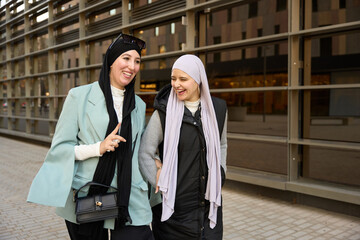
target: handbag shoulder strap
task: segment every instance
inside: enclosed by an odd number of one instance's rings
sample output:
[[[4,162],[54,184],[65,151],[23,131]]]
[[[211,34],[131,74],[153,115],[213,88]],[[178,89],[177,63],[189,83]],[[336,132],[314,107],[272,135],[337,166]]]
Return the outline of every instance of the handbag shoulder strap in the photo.
[[[90,186],[98,186],[108,188],[112,188],[117,191],[118,191],[118,189],[112,186],[110,186],[94,182],[90,181],[92,182],[89,182],[84,185],[77,190],[76,189],[75,195],[75,199],[78,199],[78,195],[79,191],[85,187]]]

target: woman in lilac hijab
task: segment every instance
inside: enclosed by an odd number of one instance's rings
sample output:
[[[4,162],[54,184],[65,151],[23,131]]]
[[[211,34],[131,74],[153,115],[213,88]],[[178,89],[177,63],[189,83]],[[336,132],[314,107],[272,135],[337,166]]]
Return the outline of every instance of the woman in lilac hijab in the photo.
[[[154,106],[155,110],[149,122],[141,141],[139,156],[140,169],[143,175],[156,190],[151,197],[151,202],[153,213],[153,220],[152,225],[155,239],[179,239],[183,240],[200,239],[222,239],[223,230],[222,219],[222,208],[221,189],[225,179],[227,142],[226,135],[227,110],[225,101],[210,96],[208,81],[203,63],[197,56],[188,54],[182,56],[176,60],[172,68],[171,83],[160,90],[155,99]]]

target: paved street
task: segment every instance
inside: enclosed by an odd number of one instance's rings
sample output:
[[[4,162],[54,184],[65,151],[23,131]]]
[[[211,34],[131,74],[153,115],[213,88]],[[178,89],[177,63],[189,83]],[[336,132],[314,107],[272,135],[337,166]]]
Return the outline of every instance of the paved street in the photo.
[[[231,189],[226,184],[223,190],[224,210],[224,240],[275,239],[303,240],[310,239],[360,240],[360,218],[345,215],[264,197]],[[63,220],[55,215],[54,208],[30,203],[26,203],[27,194],[32,180],[42,163],[47,151],[47,147],[10,139],[0,135],[0,240],[65,240],[69,239]]]

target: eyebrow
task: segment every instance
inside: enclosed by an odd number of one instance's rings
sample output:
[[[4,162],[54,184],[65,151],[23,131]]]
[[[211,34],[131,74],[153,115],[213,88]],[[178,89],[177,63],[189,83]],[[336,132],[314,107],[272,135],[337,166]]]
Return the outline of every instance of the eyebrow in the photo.
[[[183,79],[188,79],[188,77],[182,76],[180,76],[179,79],[185,80]],[[171,76],[171,78],[178,78],[175,76]]]
[[[127,53],[124,53],[120,56],[126,56],[131,57],[133,56]],[[139,57],[135,57],[135,59],[142,59]]]

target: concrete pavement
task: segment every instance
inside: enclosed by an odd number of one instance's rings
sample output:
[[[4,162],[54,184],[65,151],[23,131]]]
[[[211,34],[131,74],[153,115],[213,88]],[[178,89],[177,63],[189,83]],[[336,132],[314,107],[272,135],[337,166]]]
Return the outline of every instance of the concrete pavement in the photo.
[[[360,219],[355,217],[331,212],[311,207],[290,203],[245,192],[230,187],[225,184],[223,191],[224,211],[224,240],[259,239],[271,240],[275,239],[302,240],[312,239],[323,240],[333,239],[338,240],[360,240]],[[43,146],[28,143],[0,136],[0,240],[69,240],[68,234],[63,220],[54,213],[54,208],[30,203],[26,203],[27,193],[33,178],[42,164],[48,148]]]

